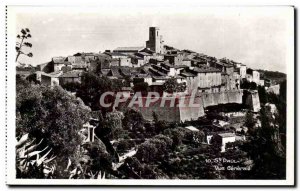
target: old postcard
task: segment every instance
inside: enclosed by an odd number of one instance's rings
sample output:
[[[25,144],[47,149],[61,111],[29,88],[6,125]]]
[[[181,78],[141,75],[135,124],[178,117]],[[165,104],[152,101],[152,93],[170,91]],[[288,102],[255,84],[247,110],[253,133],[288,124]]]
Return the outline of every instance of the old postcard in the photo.
[[[294,185],[294,139],[294,8],[289,6],[271,7],[198,7],[178,8],[154,7],[87,7],[7,6],[6,36],[7,40],[7,61],[6,65],[7,85],[6,93],[7,101],[7,184],[12,185],[193,185],[254,185]]]

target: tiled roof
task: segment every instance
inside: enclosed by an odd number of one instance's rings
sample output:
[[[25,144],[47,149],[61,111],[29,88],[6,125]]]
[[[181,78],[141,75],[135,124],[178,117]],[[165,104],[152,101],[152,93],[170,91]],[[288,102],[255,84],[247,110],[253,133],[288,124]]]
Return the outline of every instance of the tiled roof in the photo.
[[[59,77],[61,78],[72,78],[81,77],[82,75],[82,71],[72,70],[74,71],[71,71],[64,73]]]
[[[197,75],[184,71],[186,72],[181,72],[183,73],[179,74],[185,77],[195,77]]]
[[[97,53],[89,52],[87,53],[83,52],[79,52],[73,55],[74,56],[83,56],[81,57],[88,56],[96,56],[100,55]]]
[[[147,52],[148,53],[149,52],[153,54],[154,53],[156,52],[152,50],[151,50],[148,48],[145,48],[139,52]]]
[[[107,75],[108,76],[119,78],[123,78],[123,76],[121,75],[118,67],[111,67],[111,68]]]
[[[182,79],[186,78],[180,75],[176,75],[175,77],[174,75],[174,78],[178,79]]]
[[[222,138],[231,137],[235,137],[235,134],[233,133],[227,132],[229,133],[219,133],[218,135],[222,137]]]
[[[87,64],[74,64],[73,63],[72,68],[87,68],[88,67]]]
[[[177,54],[164,54],[164,56],[169,57],[175,57],[179,55]]]
[[[152,76],[153,79],[158,80],[165,80],[170,79],[166,76]]]
[[[130,68],[127,68],[123,67],[125,68],[120,68],[120,72],[122,75],[129,76],[131,75],[131,71]]]
[[[170,68],[174,68],[174,65],[171,64],[167,62],[165,62],[160,65],[165,66],[166,66]]]
[[[174,68],[178,69],[179,68],[188,68],[188,66],[184,65],[174,65]]]
[[[157,70],[153,68],[149,68],[149,71],[155,75],[165,76],[166,74]]]
[[[135,59],[142,60],[143,60],[143,58],[139,56],[135,55],[129,55],[128,57]]]
[[[183,50],[182,51],[182,52],[191,53],[197,53],[191,50],[185,49]]]
[[[137,54],[137,55],[150,56],[152,55],[146,52],[139,52],[135,54]]]
[[[113,51],[139,51],[145,48],[146,47],[118,47]]]
[[[110,56],[127,56],[127,55],[117,52],[106,52],[104,53]]]
[[[52,59],[53,63],[61,63],[65,61],[66,59],[66,57],[60,57],[62,56],[58,57],[53,57]]]
[[[46,73],[42,72],[41,74],[45,76],[54,77],[60,77],[62,73],[62,71],[54,71],[56,72]]]
[[[192,126],[188,126],[184,128],[188,129],[189,129],[189,130],[198,132],[199,131],[196,127]]]
[[[220,62],[218,62],[216,63],[224,66],[227,67],[233,67],[235,66],[231,63],[226,63],[222,61]]]
[[[207,66],[203,66],[201,67],[196,67],[192,69],[194,71],[198,73],[202,73],[217,72],[222,72],[220,70],[212,67]]]

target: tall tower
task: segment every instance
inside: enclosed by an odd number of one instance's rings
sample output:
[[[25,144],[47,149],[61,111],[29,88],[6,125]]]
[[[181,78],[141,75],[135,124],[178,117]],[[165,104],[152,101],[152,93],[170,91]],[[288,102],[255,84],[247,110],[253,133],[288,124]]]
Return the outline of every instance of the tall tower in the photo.
[[[163,54],[163,39],[161,35],[159,33],[159,28],[157,27],[149,27],[149,39],[150,40],[146,41],[146,47],[153,51],[155,51],[155,53],[158,53]]]

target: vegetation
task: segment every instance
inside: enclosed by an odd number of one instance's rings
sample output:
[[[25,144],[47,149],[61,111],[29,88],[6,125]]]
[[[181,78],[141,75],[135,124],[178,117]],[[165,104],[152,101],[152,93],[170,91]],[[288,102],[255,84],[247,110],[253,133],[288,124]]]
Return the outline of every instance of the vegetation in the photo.
[[[134,92],[141,92],[142,95],[146,96],[149,90],[149,86],[147,82],[139,82],[135,83],[133,88]]]
[[[83,124],[87,122],[89,118],[90,109],[84,105],[82,101],[59,87],[50,88],[39,85],[31,84],[27,81],[17,77],[16,113],[16,136],[19,138],[28,133],[30,139],[39,141],[43,139],[44,140],[40,146],[42,148],[47,147],[51,148],[53,153],[56,157],[54,163],[57,170],[55,176],[61,177],[65,177],[64,169],[66,168],[68,158],[75,159],[76,157],[75,151],[77,150],[82,141],[82,137],[78,133],[81,128],[82,128]]]
[[[256,123],[256,120],[254,118],[253,112],[252,114],[249,110],[246,114],[245,125],[247,127],[251,129],[253,128]]]
[[[260,114],[261,123],[261,127],[256,129],[255,131],[249,131],[249,135],[248,140],[242,147],[243,150],[247,152],[249,157],[253,160],[254,165],[249,174],[249,178],[254,179],[284,179],[286,175],[285,174],[285,153],[279,135],[279,129],[276,122],[276,119],[273,118],[271,113],[265,108],[262,108]]]
[[[124,114],[124,117],[122,121],[123,125],[123,128],[127,130],[131,130],[136,132],[138,131],[142,131],[144,128],[145,120],[143,118],[142,114],[138,111],[132,109],[128,109]]]
[[[175,78],[171,78],[167,80],[163,85],[163,90],[168,93],[181,92],[185,91],[186,88],[184,84],[182,83],[178,83],[176,79]]]
[[[83,74],[82,78],[81,83],[80,85],[76,84],[67,84],[63,86],[70,90],[76,91],[76,96],[77,96],[83,100],[83,102],[93,110],[101,110],[104,116],[106,112],[113,110],[111,109],[113,108],[105,108],[101,107],[100,103],[99,103],[101,95],[106,92],[116,92],[120,91],[122,86],[123,86],[122,81],[118,80],[112,80],[106,77],[100,77],[93,73],[89,72]],[[115,97],[111,96],[107,96],[104,98],[106,98],[105,102],[108,103],[113,103]]]
[[[42,142],[43,141],[37,142],[34,138],[33,140],[29,138],[29,133],[22,135],[18,141],[17,139],[16,150],[16,177],[19,178],[52,178],[54,173],[55,167],[52,162],[56,157],[52,155],[53,156],[49,158],[49,153],[52,151],[46,147],[39,150],[39,146]]]
[[[23,49],[24,49],[24,47],[32,48],[32,44],[26,41],[28,39],[32,37],[29,29],[27,28],[24,29],[21,29],[21,33],[17,35],[17,39],[20,39],[18,40],[20,41],[16,42],[16,46],[15,48],[17,53],[15,61],[17,62],[20,55],[25,55],[29,57],[31,57],[34,55],[31,52],[27,53],[25,53]]]
[[[275,71],[262,70],[258,70],[259,72],[264,78],[272,80],[276,82],[276,83],[280,83],[284,81],[285,79],[286,81],[286,74],[281,72]]]
[[[245,89],[256,90],[257,88],[257,84],[254,82],[249,82],[245,79],[244,79],[242,80],[241,81],[240,87],[241,89]]]

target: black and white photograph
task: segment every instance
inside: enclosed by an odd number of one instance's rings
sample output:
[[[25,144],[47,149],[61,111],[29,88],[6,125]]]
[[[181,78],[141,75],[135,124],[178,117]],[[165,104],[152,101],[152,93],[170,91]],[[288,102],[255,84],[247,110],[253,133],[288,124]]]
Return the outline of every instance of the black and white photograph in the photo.
[[[7,48],[8,52],[7,67],[8,92],[7,147],[7,183],[11,185],[59,184],[94,185],[284,185],[294,185],[294,130],[294,6],[237,7],[192,7],[188,8],[118,7],[74,7],[20,6],[7,6]]]

